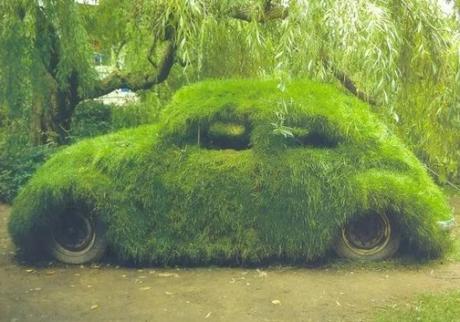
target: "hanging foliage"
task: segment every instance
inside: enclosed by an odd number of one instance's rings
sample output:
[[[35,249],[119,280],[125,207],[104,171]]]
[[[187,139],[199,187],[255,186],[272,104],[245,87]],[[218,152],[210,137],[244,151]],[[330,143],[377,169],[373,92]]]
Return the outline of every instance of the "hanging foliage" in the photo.
[[[423,160],[444,178],[454,178],[459,172],[460,160],[460,100],[459,23],[454,10],[451,15],[442,12],[436,0],[375,0],[371,1],[307,0],[200,0],[147,0],[125,1],[101,0],[99,6],[76,5],[73,1],[4,0],[0,5],[3,14],[0,18],[0,72],[2,105],[12,114],[25,113],[30,115],[34,140],[40,142],[57,137],[58,142],[65,144],[73,111],[79,102],[106,94],[117,88],[124,87],[137,91],[150,89],[169,79],[179,84],[211,77],[276,77],[281,89],[289,78],[305,78],[338,83],[360,99],[372,105]],[[98,78],[90,61],[94,49],[114,51],[116,58],[116,71],[102,80]]]

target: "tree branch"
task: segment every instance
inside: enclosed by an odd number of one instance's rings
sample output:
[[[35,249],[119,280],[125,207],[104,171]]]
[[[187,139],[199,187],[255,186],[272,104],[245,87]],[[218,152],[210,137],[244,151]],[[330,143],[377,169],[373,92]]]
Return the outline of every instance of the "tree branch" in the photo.
[[[166,40],[165,49],[158,64],[158,68],[156,73],[152,75],[148,74],[132,73],[123,74],[118,71],[115,72],[103,79],[94,87],[93,91],[88,94],[84,99],[89,99],[99,97],[107,94],[119,88],[127,88],[133,91],[143,90],[148,89],[155,85],[159,84],[166,80],[174,63],[174,60],[176,51],[176,47],[173,40]]]
[[[371,97],[366,93],[358,89],[356,85],[350,77],[344,72],[331,63],[331,60],[327,56],[323,56],[322,60],[323,64],[326,68],[329,68],[334,76],[342,85],[344,87],[350,92],[357,97],[363,101],[371,105],[375,105],[377,104],[375,99]]]
[[[273,20],[281,19],[285,19],[288,15],[288,9],[284,7],[280,6],[272,6],[269,0],[264,7],[264,11],[261,13],[255,16],[251,13],[249,9],[238,7],[234,7],[229,10],[228,16],[235,19],[242,20],[248,22],[255,20],[261,23],[264,23]]]
[[[331,68],[335,78],[338,79],[343,86],[354,95],[363,101],[371,105],[375,106],[377,103],[375,99],[371,97],[366,93],[356,88],[356,86],[349,76],[347,75],[342,71],[338,69],[334,66],[331,67]]]
[[[249,10],[243,8],[237,7],[232,8],[229,14],[230,17],[249,22],[253,21],[255,19],[259,22],[263,23],[271,20],[284,19],[288,16],[288,8],[277,6],[273,6],[270,0],[267,0],[264,7],[264,11],[258,16],[252,15]],[[363,101],[371,105],[376,105],[376,100],[364,92],[358,89],[352,79],[345,73],[332,64],[331,60],[325,55],[323,55],[322,61],[325,67],[330,69],[335,78],[349,91],[354,95]]]
[[[170,29],[166,31],[166,48],[158,64],[152,61],[151,56],[155,46],[155,41],[149,51],[148,61],[153,65],[158,65],[157,73],[154,75],[134,73],[123,74],[117,71],[100,81],[95,87],[84,99],[89,99],[102,96],[122,87],[128,88],[133,91],[144,90],[161,83],[166,80],[175,61],[176,47],[174,43],[174,31]],[[253,15],[248,8],[235,7],[231,8],[227,14],[231,18],[237,19],[249,22],[256,20],[257,22],[264,23],[272,20],[285,19],[288,15],[288,8],[281,6],[273,6],[271,0],[267,0],[261,13],[257,15]],[[358,89],[353,81],[346,73],[334,66],[329,58],[324,54],[322,60],[325,67],[330,69],[335,78],[349,91],[358,98],[371,105],[376,105],[376,100],[364,92]]]

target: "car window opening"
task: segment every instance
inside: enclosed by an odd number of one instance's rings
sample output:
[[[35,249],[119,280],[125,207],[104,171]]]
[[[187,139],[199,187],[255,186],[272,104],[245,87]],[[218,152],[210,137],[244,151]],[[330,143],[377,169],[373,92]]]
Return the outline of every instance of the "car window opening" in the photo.
[[[315,131],[304,133],[294,133],[293,140],[295,145],[316,148],[335,148],[338,144],[338,140],[325,134],[326,133],[322,133]]]
[[[219,150],[223,149],[244,150],[250,148],[250,134],[246,125],[234,122],[215,122],[205,130],[199,127],[198,126],[197,143],[203,148]]]

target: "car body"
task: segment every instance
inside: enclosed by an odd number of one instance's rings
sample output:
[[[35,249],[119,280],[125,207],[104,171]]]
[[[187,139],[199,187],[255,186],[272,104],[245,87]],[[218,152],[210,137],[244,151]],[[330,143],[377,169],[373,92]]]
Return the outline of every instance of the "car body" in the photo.
[[[82,141],[57,153],[38,171],[15,200],[9,224],[10,232],[16,245],[25,251],[39,246],[49,250],[56,258],[65,262],[80,263],[99,258],[107,245],[119,258],[142,263],[191,265],[214,263],[261,263],[270,261],[303,262],[325,257],[333,247],[342,256],[353,258],[380,259],[394,255],[402,240],[417,255],[429,257],[440,256],[450,239],[444,231],[451,226],[452,213],[442,192],[433,182],[422,164],[378,118],[367,105],[333,85],[304,80],[290,81],[282,91],[275,80],[228,80],[202,82],[185,87],[177,92],[156,123]]]

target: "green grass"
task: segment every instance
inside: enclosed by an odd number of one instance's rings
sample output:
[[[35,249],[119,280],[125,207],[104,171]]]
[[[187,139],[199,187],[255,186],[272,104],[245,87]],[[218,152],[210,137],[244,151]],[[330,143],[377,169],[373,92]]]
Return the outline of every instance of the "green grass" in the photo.
[[[330,249],[342,225],[351,218],[375,211],[386,212],[395,218],[402,230],[404,242],[415,256],[430,258],[442,255],[449,245],[448,237],[438,231],[436,221],[450,218],[452,214],[443,193],[433,182],[417,159],[370,111],[368,106],[332,85],[306,81],[292,81],[282,93],[275,81],[232,80],[203,82],[181,89],[164,110],[158,123],[82,141],[54,155],[33,177],[14,202],[9,227],[14,242],[24,250],[35,243],[37,235],[46,234],[46,228],[54,217],[63,215],[68,204],[84,203],[106,222],[110,246],[120,258],[143,262],[166,264],[180,263],[189,265],[213,263],[230,263],[259,264],[275,260],[293,263],[302,263],[324,258]]]
[[[453,240],[453,244],[451,248],[451,252],[450,250],[447,255],[447,259],[452,262],[460,262],[460,229],[457,227],[460,223],[460,216],[456,216],[457,225],[452,234]]]
[[[420,296],[416,301],[407,306],[400,305],[393,308],[390,307],[379,313],[376,318],[376,321],[381,322],[411,322],[415,321],[428,322],[449,322],[460,321],[460,291],[455,291],[442,294],[432,294]]]

